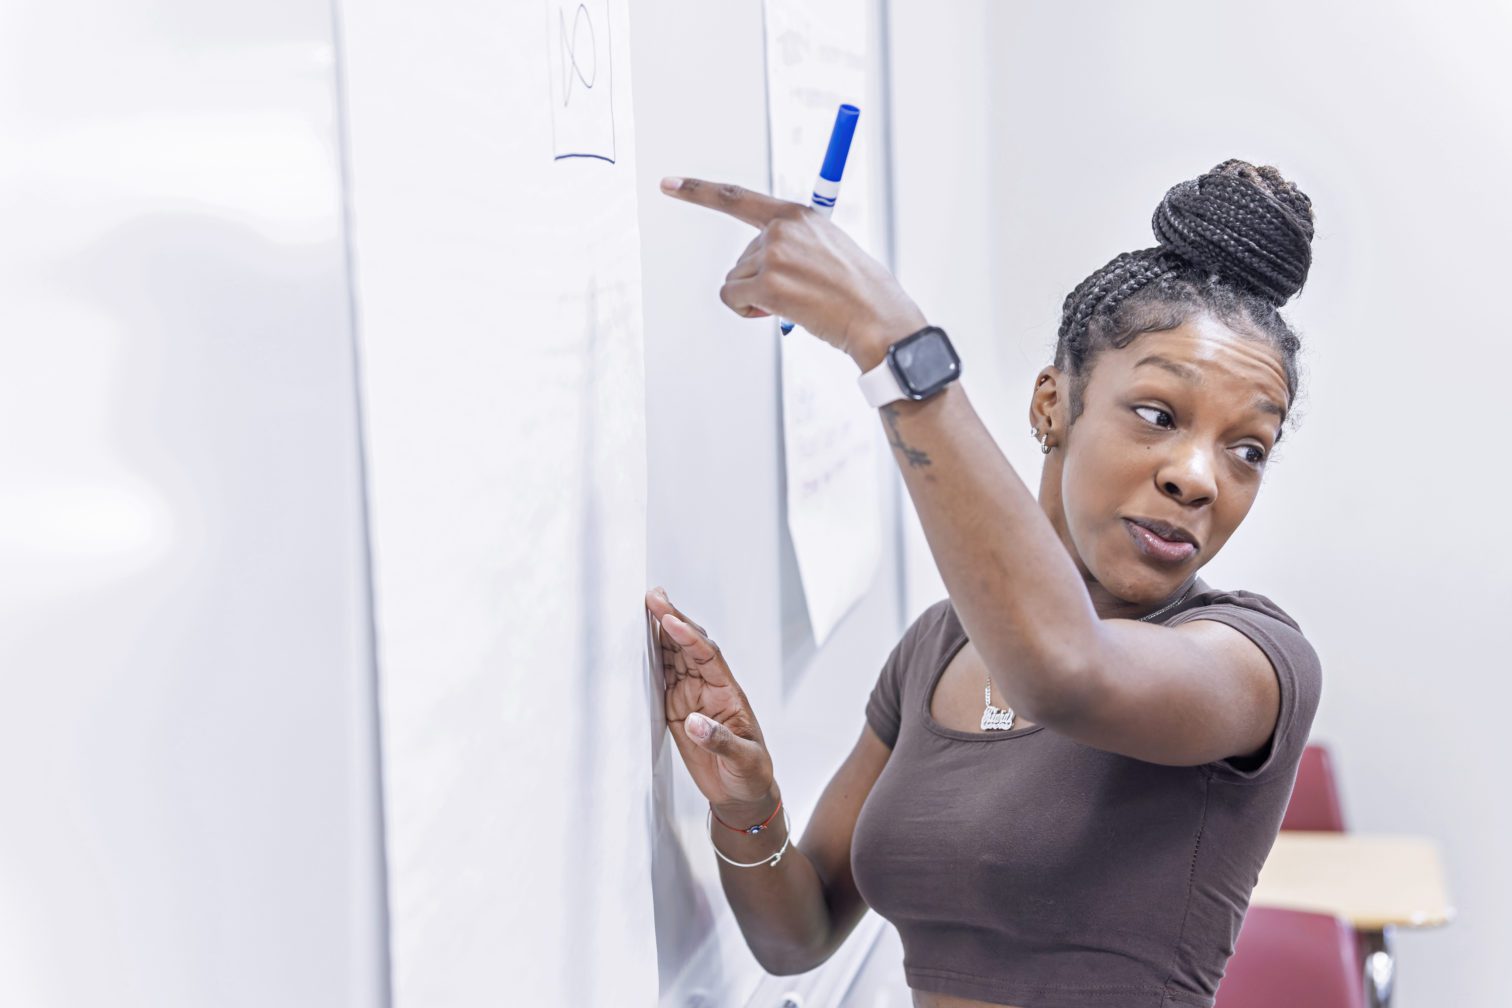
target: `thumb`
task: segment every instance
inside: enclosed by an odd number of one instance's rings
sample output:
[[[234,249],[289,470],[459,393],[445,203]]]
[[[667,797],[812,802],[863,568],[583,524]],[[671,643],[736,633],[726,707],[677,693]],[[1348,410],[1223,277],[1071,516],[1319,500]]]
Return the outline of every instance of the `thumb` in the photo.
[[[729,758],[740,759],[748,755],[748,749],[753,743],[739,737],[724,724],[696,712],[690,712],[685,719],[685,729],[688,736],[702,748],[712,753]]]

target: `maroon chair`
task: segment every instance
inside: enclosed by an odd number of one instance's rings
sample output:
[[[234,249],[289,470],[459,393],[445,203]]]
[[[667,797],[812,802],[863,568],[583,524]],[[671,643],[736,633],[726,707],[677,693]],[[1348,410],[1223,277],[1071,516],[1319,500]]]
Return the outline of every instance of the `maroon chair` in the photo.
[[[1325,914],[1250,906],[1218,991],[1214,1008],[1366,1008],[1363,978],[1356,959],[1355,933],[1346,922]]]
[[[1306,746],[1299,767],[1294,788],[1280,829],[1347,833],[1338,784],[1329,750],[1322,744],[1314,743]],[[1387,1004],[1394,986],[1395,960],[1389,932],[1368,934],[1353,932],[1353,958],[1364,975],[1370,1005]]]
[[[1347,832],[1338,789],[1330,755],[1326,747],[1320,744],[1307,744],[1300,762],[1293,791],[1280,828],[1286,830]]]

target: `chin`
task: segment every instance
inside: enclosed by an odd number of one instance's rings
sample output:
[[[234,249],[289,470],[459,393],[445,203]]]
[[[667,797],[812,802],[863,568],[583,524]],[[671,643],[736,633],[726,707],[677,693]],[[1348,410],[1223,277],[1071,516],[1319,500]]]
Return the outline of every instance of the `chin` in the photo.
[[[1163,569],[1155,568],[1137,559],[1118,564],[1109,579],[1098,578],[1100,582],[1109,593],[1122,600],[1133,604],[1152,605],[1164,601],[1196,573],[1201,565],[1202,556],[1198,553],[1190,563]]]

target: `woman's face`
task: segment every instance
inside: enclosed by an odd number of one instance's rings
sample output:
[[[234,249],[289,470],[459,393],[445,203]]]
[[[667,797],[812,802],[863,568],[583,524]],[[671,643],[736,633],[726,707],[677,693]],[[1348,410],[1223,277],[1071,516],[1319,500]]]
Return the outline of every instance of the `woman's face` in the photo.
[[[1276,352],[1263,342],[1242,336],[1205,313],[1171,330],[1143,333],[1122,349],[1104,350],[1095,358],[1083,398],[1084,410],[1070,429],[1067,377],[1049,368],[1059,390],[1048,395],[1037,389],[1030,420],[1041,405],[1049,411],[1052,451],[1047,458],[1041,501],[1053,505],[1046,510],[1083,574],[1111,594],[1100,610],[1121,601],[1147,605],[1168,598],[1219,552],[1251,508],[1288,404],[1286,375]],[[1170,543],[1171,530],[1158,538],[1137,527],[1136,520],[1166,523],[1186,531],[1194,543]]]

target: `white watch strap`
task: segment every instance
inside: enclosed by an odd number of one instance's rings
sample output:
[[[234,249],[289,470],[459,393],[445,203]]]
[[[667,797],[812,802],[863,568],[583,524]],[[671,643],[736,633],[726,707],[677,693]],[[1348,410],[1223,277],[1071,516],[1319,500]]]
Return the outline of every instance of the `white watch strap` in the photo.
[[[876,408],[896,400],[909,398],[899,383],[886,357],[881,362],[858,377],[858,384],[869,406]]]

